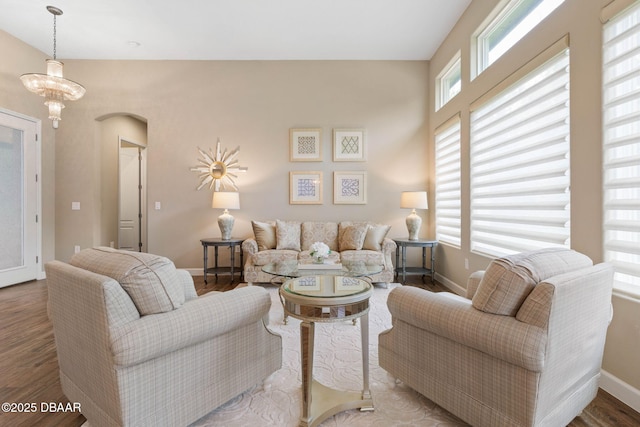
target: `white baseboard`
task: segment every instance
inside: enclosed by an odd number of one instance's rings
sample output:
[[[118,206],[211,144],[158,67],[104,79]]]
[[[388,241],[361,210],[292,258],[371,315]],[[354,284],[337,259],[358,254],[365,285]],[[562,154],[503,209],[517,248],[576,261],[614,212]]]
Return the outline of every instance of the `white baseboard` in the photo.
[[[203,268],[201,267],[197,268],[185,268],[181,269],[184,270],[188,271],[191,275],[192,276],[202,276],[204,275]]]
[[[435,277],[435,279],[446,287],[451,291],[459,295],[464,296],[466,295],[466,289],[460,286],[454,282],[447,278],[441,275],[436,272]]]
[[[636,411],[640,413],[640,391],[632,386],[621,380],[605,370],[601,370],[601,375],[599,383],[600,388],[604,390]]]

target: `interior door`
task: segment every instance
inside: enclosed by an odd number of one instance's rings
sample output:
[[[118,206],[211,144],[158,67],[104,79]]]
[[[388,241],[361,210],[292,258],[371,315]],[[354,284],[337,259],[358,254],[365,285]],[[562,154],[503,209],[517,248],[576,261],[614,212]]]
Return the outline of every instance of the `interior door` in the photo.
[[[29,118],[0,109],[0,234],[1,238],[0,249],[0,287],[37,279],[40,252],[38,227],[39,201],[38,175],[39,171],[39,143],[37,139],[40,125],[38,120]]]
[[[146,153],[142,146],[122,140],[120,144],[119,165],[119,215],[118,238],[118,248],[128,250],[146,252],[146,218],[145,169]]]

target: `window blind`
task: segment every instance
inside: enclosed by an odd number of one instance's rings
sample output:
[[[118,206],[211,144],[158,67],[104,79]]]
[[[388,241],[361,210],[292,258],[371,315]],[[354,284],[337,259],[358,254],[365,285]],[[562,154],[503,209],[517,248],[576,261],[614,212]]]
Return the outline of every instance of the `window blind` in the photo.
[[[603,214],[604,252],[605,261],[611,262],[615,266],[614,286],[617,290],[636,297],[640,297],[640,3],[621,12],[605,24],[603,38],[603,162],[604,210]]]
[[[498,256],[553,246],[569,246],[570,233],[569,118],[569,49],[566,48],[496,94],[475,105],[471,115],[470,147],[471,251]]]
[[[460,145],[460,119],[457,115],[453,120],[448,121],[436,130],[435,137],[435,201],[436,223],[436,240],[460,247],[461,241],[461,186]]]

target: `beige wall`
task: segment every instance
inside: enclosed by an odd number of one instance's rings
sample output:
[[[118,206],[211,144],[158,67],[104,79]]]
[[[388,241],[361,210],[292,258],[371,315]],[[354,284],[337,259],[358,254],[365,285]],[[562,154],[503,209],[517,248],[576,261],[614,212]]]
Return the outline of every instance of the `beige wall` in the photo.
[[[436,76],[457,51],[461,50],[462,66],[462,92],[436,113],[433,95],[429,99],[429,125],[430,151],[433,150],[433,130],[458,112],[462,119],[462,248],[440,245],[437,271],[443,280],[464,288],[468,273],[486,267],[490,259],[471,252],[469,242],[469,104],[566,34],[570,36],[571,88],[571,243],[573,248],[588,255],[597,263],[603,260],[602,244],[601,149],[601,66],[602,26],[600,19],[601,8],[611,0],[567,0],[524,39],[476,79],[470,81],[470,40],[472,34],[497,4],[498,0],[473,1],[432,59],[430,65],[431,76]],[[640,402],[640,371],[637,354],[640,337],[640,302],[627,300],[614,295],[614,319],[609,329],[603,369],[634,388],[631,392],[636,402]],[[469,259],[470,269],[464,269],[464,258]],[[435,79],[430,82],[430,93],[434,93]],[[432,230],[434,220],[433,209],[429,216]],[[430,161],[428,168],[432,173],[434,164]],[[430,182],[434,183],[434,174],[430,173]]]
[[[86,86],[88,95],[64,110],[62,123],[56,135],[58,171],[56,178],[58,187],[66,189],[57,196],[56,257],[63,260],[70,258],[74,246],[109,245],[101,230],[101,192],[114,177],[102,172],[99,117],[115,113],[126,113],[146,118],[148,129],[148,233],[149,251],[169,256],[179,267],[198,268],[202,265],[200,238],[220,235],[216,219],[221,213],[210,208],[211,190],[196,191],[199,181],[198,174],[190,171],[200,157],[197,148],[215,148],[216,138],[221,137],[223,148],[232,149],[240,145],[240,164],[250,169],[236,180],[241,194],[241,209],[232,213],[236,219],[234,234],[243,237],[251,234],[250,220],[285,219],[318,220],[367,219],[392,224],[391,236],[406,235],[404,219],[409,212],[399,209],[399,192],[427,188],[427,139],[426,128],[428,72],[428,62],[306,61],[173,62],[117,61],[67,61],[65,73]],[[368,174],[368,203],[364,205],[334,205],[332,201],[333,174],[334,170],[365,170]],[[332,128],[364,127],[367,131],[368,162],[332,162]],[[293,127],[319,127],[323,129],[323,162],[289,162],[289,130]],[[319,170],[323,172],[323,205],[289,205],[289,171]],[[82,211],[70,211],[71,201],[81,201]],[[162,210],[153,210],[156,201],[162,202]]]

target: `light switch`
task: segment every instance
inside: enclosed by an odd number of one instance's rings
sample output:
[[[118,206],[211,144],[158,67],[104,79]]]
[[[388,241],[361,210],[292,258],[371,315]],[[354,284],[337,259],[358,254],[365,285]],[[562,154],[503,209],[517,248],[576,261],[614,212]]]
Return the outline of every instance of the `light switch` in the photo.
[[[155,210],[161,210],[161,202],[157,201],[155,203]]]
[[[72,210],[80,210],[80,202],[72,202],[71,207]]]

